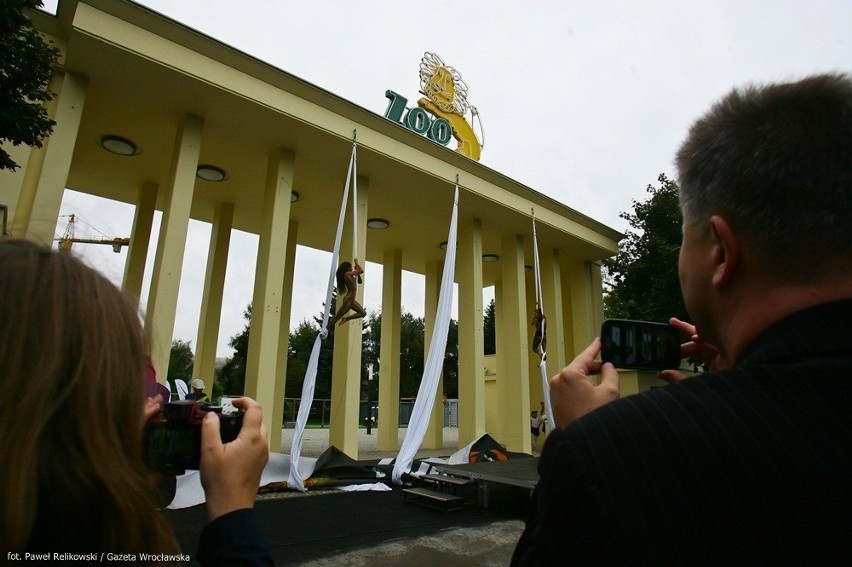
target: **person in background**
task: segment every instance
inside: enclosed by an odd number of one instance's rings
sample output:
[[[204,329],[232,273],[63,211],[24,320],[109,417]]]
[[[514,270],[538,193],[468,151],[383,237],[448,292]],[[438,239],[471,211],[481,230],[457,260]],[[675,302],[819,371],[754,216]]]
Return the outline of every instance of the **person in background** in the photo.
[[[543,423],[543,418],[538,417],[538,410],[532,410],[530,417],[530,425],[531,439],[532,451],[538,451],[538,441],[541,431],[541,427]]]
[[[153,398],[158,395],[160,396],[161,404],[160,402],[161,410],[164,404],[170,401],[171,393],[168,387],[158,382],[156,375],[156,371],[150,356],[146,356],[146,380],[147,384],[146,389],[147,398]]]
[[[0,239],[0,417],[0,450],[6,456],[0,465],[0,529],[5,553],[90,553],[97,552],[173,554],[181,553],[166,519],[157,511],[158,492],[143,461],[143,430],[146,423],[160,412],[161,395],[146,399],[146,363],[148,351],[139,315],[134,306],[111,282],[70,254],[62,254],[24,240]],[[242,429],[236,441],[222,445],[217,414],[209,412],[202,425],[201,481],[206,493],[209,522],[202,532],[198,559],[202,565],[272,565],[272,560],[252,509],[268,452],[260,405],[247,397],[234,402],[245,411]]]
[[[693,325],[674,319],[670,322],[692,339],[681,347],[682,357],[697,357],[709,364],[710,372],[687,378],[674,369],[660,374],[672,384],[619,399],[619,375],[612,364],[596,361],[601,345],[599,338],[550,381],[554,413],[561,428],[550,432],[539,462],[539,476],[525,530],[512,557],[512,565],[598,564],[675,565],[830,565],[847,563],[852,554],[849,530],[852,506],[852,81],[848,75],[826,74],[795,82],[733,90],[693,125],[676,158],[683,221],[679,268],[681,288]],[[589,377],[600,373],[599,383]]]
[[[200,379],[193,379],[190,385],[193,391],[185,396],[185,400],[192,400],[201,403],[210,403],[210,400],[204,391],[205,387],[205,383]]]

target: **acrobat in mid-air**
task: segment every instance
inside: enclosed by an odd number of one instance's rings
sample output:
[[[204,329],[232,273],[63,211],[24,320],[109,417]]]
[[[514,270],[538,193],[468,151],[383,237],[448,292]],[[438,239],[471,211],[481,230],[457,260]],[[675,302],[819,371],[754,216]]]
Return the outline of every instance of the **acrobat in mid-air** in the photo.
[[[362,282],[361,275],[365,272],[358,262],[358,258],[354,258],[354,266],[348,261],[342,262],[336,272],[337,290],[339,294],[344,294],[341,304],[334,317],[330,319],[326,327],[329,332],[333,331],[335,324],[343,324],[352,320],[362,318],[366,316],[366,311],[356,300],[357,285]],[[353,311],[353,314],[346,316],[349,311]]]
[[[546,318],[539,307],[536,307],[534,315],[531,324],[535,329],[532,348],[533,352],[537,354],[542,354],[546,352],[546,346],[547,342],[546,335]]]

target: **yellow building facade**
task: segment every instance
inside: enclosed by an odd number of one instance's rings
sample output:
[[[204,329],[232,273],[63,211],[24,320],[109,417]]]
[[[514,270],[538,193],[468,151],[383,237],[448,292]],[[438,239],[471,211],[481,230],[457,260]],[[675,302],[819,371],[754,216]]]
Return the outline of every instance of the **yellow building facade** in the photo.
[[[0,172],[0,203],[8,208],[9,231],[15,236],[51,244],[65,188],[134,205],[136,210],[122,288],[140,298],[155,210],[163,213],[145,315],[158,376],[166,376],[189,219],[212,224],[194,365],[199,376],[212,376],[231,229],[259,235],[245,394],[262,402],[272,449],[280,448],[287,346],[291,305],[297,245],[331,251],[354,131],[358,142],[358,205],[357,251],[350,236],[344,237],[340,258],[357,258],[383,265],[380,406],[378,449],[398,450],[399,346],[402,270],[424,275],[427,336],[433,321],[454,188],[460,186],[457,262],[459,342],[459,444],[464,445],[488,431],[511,451],[530,452],[529,413],[543,399],[530,322],[535,305],[531,211],[535,211],[543,301],[548,319],[548,374],[553,375],[597,335],[603,317],[600,260],[615,254],[621,234],[536,191],[396,123],[134,3],[123,0],[60,0],[56,16],[34,11],[33,24],[62,50],[51,88],[57,95],[47,109],[57,125],[41,149],[8,148],[21,167],[15,172]],[[330,443],[357,459],[361,353],[361,325],[345,325],[335,332]],[[483,352],[483,288],[495,286],[498,355],[487,362]],[[436,411],[423,448],[442,447],[440,414]],[[387,228],[370,228],[376,218],[387,220]]]

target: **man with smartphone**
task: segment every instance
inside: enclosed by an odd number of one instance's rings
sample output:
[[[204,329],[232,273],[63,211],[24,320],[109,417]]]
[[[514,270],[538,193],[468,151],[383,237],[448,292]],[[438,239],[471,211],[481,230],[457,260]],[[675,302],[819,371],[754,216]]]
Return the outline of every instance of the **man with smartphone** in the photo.
[[[692,339],[681,347],[681,356],[701,358],[711,371],[688,379],[674,368],[660,373],[671,385],[619,400],[619,376],[613,364],[596,361],[602,344],[599,338],[549,382],[556,425],[545,444],[539,465],[540,477],[527,523],[512,560],[512,565],[599,564],[831,564],[852,558],[852,354],[852,78],[829,73],[794,82],[734,90],[694,124],[676,156],[684,227],[678,271],[686,305],[695,326],[673,319],[670,324]],[[588,378],[600,373],[599,384]]]

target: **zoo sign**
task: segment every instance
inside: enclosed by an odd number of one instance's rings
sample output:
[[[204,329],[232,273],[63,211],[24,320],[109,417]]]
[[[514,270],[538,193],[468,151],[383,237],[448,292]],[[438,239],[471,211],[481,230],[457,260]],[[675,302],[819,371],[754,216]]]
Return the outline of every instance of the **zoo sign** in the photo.
[[[385,95],[390,101],[384,117],[392,121],[403,125],[410,130],[422,135],[426,134],[428,138],[442,145],[447,145],[452,137],[452,129],[448,120],[438,117],[432,118],[426,111],[419,107],[405,108],[408,100],[401,95],[391,90],[387,90]]]
[[[447,145],[451,137],[457,139],[458,145],[455,151],[475,160],[479,161],[481,149],[484,145],[476,135],[472,126],[474,117],[479,119],[480,133],[484,141],[481,119],[476,108],[467,101],[468,87],[457,70],[445,64],[437,54],[426,52],[421,60],[419,73],[422,98],[418,99],[416,107],[407,108],[408,99],[390,89],[384,94],[390,101],[384,117],[430,139],[442,145]],[[468,123],[466,113],[471,112],[471,119]]]

